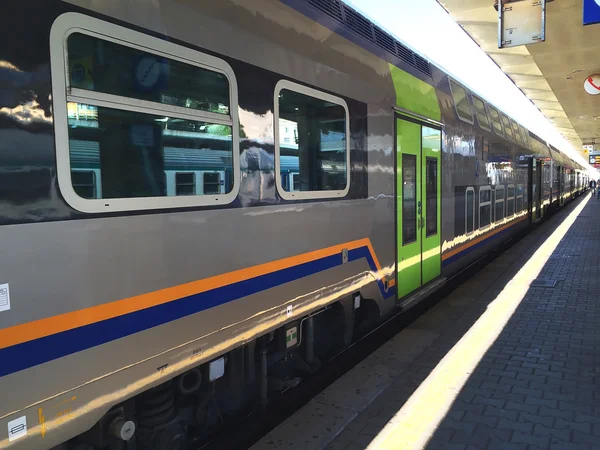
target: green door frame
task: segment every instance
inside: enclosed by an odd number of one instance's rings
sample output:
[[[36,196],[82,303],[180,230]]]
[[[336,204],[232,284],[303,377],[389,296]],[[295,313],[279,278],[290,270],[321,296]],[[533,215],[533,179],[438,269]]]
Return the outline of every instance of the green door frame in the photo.
[[[400,300],[441,275],[441,132],[441,128],[410,117],[395,115],[395,153],[396,189],[395,214],[396,222],[396,275],[397,297]],[[411,223],[405,223],[407,216]]]

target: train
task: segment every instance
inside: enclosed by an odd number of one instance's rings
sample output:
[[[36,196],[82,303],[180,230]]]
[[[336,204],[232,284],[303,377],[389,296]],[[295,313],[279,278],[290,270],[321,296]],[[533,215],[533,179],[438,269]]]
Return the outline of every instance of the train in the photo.
[[[508,240],[522,233],[588,189],[589,171],[341,0],[222,0],[213,3],[184,0],[25,0],[14,3],[0,18],[0,350],[0,448],[23,450],[180,449],[194,436],[200,439],[252,412],[263,409],[284,390],[298,385],[328,360],[391,316],[407,310]]]

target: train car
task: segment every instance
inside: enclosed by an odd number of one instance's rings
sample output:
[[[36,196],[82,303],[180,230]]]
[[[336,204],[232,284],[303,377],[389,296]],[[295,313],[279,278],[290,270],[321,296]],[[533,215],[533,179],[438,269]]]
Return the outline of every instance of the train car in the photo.
[[[200,438],[269,402],[270,398],[313,373],[325,361],[391,315],[407,309],[453,277],[587,188],[587,178],[574,186],[571,177],[582,168],[475,93],[339,0],[222,0],[218,2],[105,0],[27,0],[13,3],[0,19],[0,243],[0,448],[82,450],[118,449],[157,450],[181,448],[192,435]]]

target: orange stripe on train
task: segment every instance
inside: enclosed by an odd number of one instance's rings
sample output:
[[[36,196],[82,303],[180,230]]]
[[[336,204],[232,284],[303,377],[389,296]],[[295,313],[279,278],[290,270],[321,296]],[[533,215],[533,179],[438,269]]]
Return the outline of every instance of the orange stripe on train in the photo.
[[[65,331],[138,311],[200,293],[306,263],[339,253],[344,249],[351,250],[367,246],[378,270],[382,269],[369,239],[365,238],[349,242],[254,266],[196,281],[115,301],[14,326],[0,330],[0,349]]]

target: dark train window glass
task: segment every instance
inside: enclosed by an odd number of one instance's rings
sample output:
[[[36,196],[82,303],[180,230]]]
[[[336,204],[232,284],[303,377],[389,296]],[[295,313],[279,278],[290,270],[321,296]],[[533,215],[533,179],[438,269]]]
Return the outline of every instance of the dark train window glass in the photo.
[[[417,197],[416,188],[417,190],[416,156],[412,155],[402,154],[402,217],[403,239],[403,246],[416,241],[417,223]]]
[[[470,103],[468,98],[466,89],[457,83],[450,79],[450,84],[452,95],[459,118],[470,123],[473,123],[473,114]]]
[[[489,226],[492,220],[491,190],[491,186],[485,186],[480,188],[479,195],[479,228],[483,228]]]
[[[508,217],[512,217],[515,213],[515,189],[513,185],[509,185],[508,187],[507,185],[506,198],[506,216]]]
[[[90,168],[96,169],[102,190],[102,198],[125,198],[194,195],[191,184],[179,187],[173,177],[170,185],[164,174],[168,171],[196,171],[209,170],[229,172],[233,170],[232,126],[159,116],[103,107],[98,107],[69,102],[68,107],[69,114],[68,128],[71,170]],[[232,191],[232,179],[225,187],[225,193]],[[179,174],[179,179],[188,179],[193,173]]]
[[[278,119],[279,141],[279,155],[290,157],[296,162],[298,172],[294,178],[294,191],[308,192],[313,191],[345,191],[348,181],[347,154],[347,138],[346,133],[347,123],[346,110],[342,105],[287,89],[282,89],[279,94],[279,115]],[[286,141],[287,136],[291,138],[291,142]]]
[[[69,86],[76,88],[197,110],[226,115],[230,114],[229,81],[224,74],[137,49],[79,33],[73,33],[67,40],[69,59]]]
[[[470,187],[471,188],[467,188],[465,198],[465,209],[466,213],[465,220],[465,225],[466,233],[468,234],[473,232],[475,228],[475,217],[474,213],[475,205],[475,200],[474,189]]]
[[[509,139],[514,140],[514,135],[511,127],[511,123],[509,119],[505,114],[501,114],[502,123],[504,128],[504,131],[506,135]]]
[[[490,105],[488,105],[492,122],[493,128],[495,133],[500,136],[504,136],[503,127],[502,128],[502,123],[498,110]]]
[[[478,122],[481,128],[489,131],[491,130],[490,125],[490,121],[485,107],[485,103],[479,98],[473,95],[472,96]]]
[[[195,173],[175,173],[176,193],[177,196],[186,195],[195,195]]]
[[[504,219],[504,186],[496,186],[495,190],[494,213],[494,217],[495,223]]]
[[[426,214],[426,236],[436,235],[437,231],[437,158],[426,158],[426,199],[427,203]]]
[[[75,191],[79,196],[83,198],[92,199],[96,198],[96,186],[95,173],[92,171],[83,171],[79,170],[77,171],[71,171],[71,178],[73,187]]]
[[[221,173],[207,173],[209,172],[203,174],[203,190],[205,195],[210,194],[220,194],[221,177]]]
[[[525,202],[523,185],[517,185],[516,196],[516,212],[522,212],[524,209]]]

